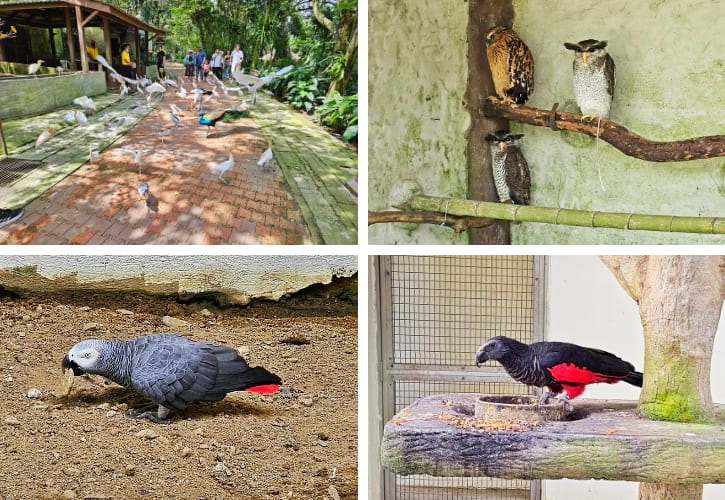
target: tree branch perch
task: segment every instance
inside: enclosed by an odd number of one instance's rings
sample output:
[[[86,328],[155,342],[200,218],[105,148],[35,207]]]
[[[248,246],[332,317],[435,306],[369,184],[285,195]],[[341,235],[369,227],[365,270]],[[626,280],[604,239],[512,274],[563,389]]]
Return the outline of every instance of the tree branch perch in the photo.
[[[678,141],[667,142],[653,141],[642,137],[615,122],[602,118],[600,126],[599,137],[628,156],[651,162],[671,162],[697,160],[725,156],[725,135],[717,135],[691,138]],[[581,121],[582,115],[521,106],[513,107],[494,98],[488,98],[483,105],[483,114],[489,118],[504,118],[531,125],[549,127],[553,129],[573,131],[595,137],[597,133],[597,120]]]

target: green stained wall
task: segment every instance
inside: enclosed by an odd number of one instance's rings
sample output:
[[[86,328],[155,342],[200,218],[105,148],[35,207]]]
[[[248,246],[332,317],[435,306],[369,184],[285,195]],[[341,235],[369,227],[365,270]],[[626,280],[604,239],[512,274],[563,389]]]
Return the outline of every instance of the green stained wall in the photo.
[[[536,63],[536,89],[528,105],[549,109],[555,101],[560,103],[559,109],[577,111],[573,96],[571,67],[573,52],[566,50],[562,44],[589,38],[609,40],[608,50],[616,63],[617,79],[611,119],[644,137],[662,141],[677,140],[695,136],[725,134],[725,39],[722,35],[722,25],[715,20],[723,15],[723,2],[691,0],[677,2],[613,0],[605,2],[562,2],[558,0],[516,0],[515,4],[515,29],[531,48]],[[675,163],[652,163],[630,158],[600,140],[597,150],[595,139],[571,133],[554,132],[542,127],[515,125],[516,129],[526,135],[522,148],[532,171],[532,205],[577,209],[691,216],[725,216],[725,158]],[[725,243],[725,237],[580,228],[528,223],[512,225],[512,242],[533,244],[594,244]],[[598,175],[599,168],[602,176],[603,190]]]
[[[470,119],[462,104],[468,72],[466,59],[468,3],[460,1],[422,0],[369,0],[369,70],[369,210],[390,210],[397,196],[394,192],[410,180],[420,185],[426,194],[465,198],[467,190],[466,143]],[[430,225],[396,224],[381,224],[370,227],[370,243],[465,243],[468,239],[465,234],[457,236],[452,230]]]
[[[725,39],[722,35],[723,2],[706,0],[661,1],[610,0],[603,2],[544,0],[515,0],[515,27],[532,50],[536,64],[536,89],[528,105],[548,109],[558,101],[560,110],[577,111],[573,96],[571,66],[574,54],[563,47],[563,42],[589,38],[606,39],[617,66],[617,83],[611,119],[647,138],[665,141],[704,135],[725,134]],[[462,105],[467,75],[467,42],[468,3],[460,0],[404,0],[396,2],[370,0],[369,9],[369,210],[387,210],[396,196],[390,192],[410,179],[418,183],[425,194],[466,198],[467,175],[465,152],[470,117]],[[629,158],[604,142],[576,134],[556,132],[541,127],[513,124],[512,128],[525,134],[522,148],[532,170],[532,204],[551,207],[686,216],[725,216],[725,158],[675,163],[652,163]],[[512,242],[522,244],[674,244],[725,243],[725,237],[569,227],[530,223],[512,224]],[[468,237],[431,225],[378,224],[370,227],[370,243],[466,243]],[[485,59],[485,49],[482,43],[478,49]],[[599,168],[604,188],[599,184]]]

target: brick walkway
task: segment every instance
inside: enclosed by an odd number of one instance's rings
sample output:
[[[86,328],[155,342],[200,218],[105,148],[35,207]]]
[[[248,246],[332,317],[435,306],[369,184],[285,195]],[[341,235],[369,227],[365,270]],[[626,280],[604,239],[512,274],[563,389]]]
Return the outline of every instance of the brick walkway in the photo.
[[[170,89],[162,103],[126,135],[106,149],[94,163],[87,163],[27,206],[24,217],[16,223],[0,229],[0,244],[310,244],[311,239],[299,209],[274,160],[263,169],[255,163],[267,146],[252,118],[243,118],[230,123],[219,122],[210,137],[206,138],[206,128],[198,124],[196,113],[185,111],[183,118],[188,126],[177,129],[162,143],[156,132],[172,125],[168,104],[172,102],[188,111],[188,102],[176,97]],[[219,182],[209,168],[225,160],[227,147],[232,147],[237,165],[225,174],[228,185]],[[140,182],[148,182],[151,192],[158,200],[158,211],[150,212],[137,190]],[[131,155],[117,150],[121,148],[136,148],[141,144],[153,150],[143,156],[140,176]],[[239,99],[222,96],[219,101],[209,103],[208,109],[223,108]],[[79,144],[79,148],[87,151],[87,145]]]

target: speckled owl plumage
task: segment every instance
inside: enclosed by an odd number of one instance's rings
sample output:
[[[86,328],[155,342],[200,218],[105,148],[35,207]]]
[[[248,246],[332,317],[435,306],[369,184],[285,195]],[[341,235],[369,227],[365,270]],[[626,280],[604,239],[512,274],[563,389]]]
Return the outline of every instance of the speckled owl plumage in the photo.
[[[511,28],[501,26],[497,26],[488,31],[486,38],[487,55],[496,94],[502,99],[507,102],[519,104],[524,104],[534,90],[534,61],[531,52],[527,46]]]
[[[574,43],[564,43],[566,48],[575,52],[575,57],[573,63],[573,81],[576,100],[582,114],[586,117],[609,118],[615,83],[615,65],[613,60],[606,50],[607,42],[590,39]]]
[[[513,203],[521,205],[528,205],[530,201],[530,174],[528,165],[518,145],[517,141],[522,138],[524,134],[515,134],[507,130],[501,130],[494,133],[489,133],[486,138],[490,143],[494,181],[500,203]]]

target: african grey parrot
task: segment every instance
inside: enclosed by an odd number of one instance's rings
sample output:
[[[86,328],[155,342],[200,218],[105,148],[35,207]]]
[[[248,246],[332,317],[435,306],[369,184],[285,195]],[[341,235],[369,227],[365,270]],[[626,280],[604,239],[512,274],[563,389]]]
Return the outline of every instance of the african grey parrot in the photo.
[[[76,376],[86,373],[101,375],[125,387],[130,388],[152,401],[151,409],[158,405],[158,411],[146,411],[129,415],[133,418],[147,418],[155,422],[165,422],[171,409],[184,409],[190,403],[197,400],[214,401],[222,400],[228,392],[243,390],[268,394],[276,392],[282,383],[280,377],[261,367],[251,368],[236,351],[228,347],[215,345],[207,341],[194,341],[178,335],[169,333],[159,333],[139,337],[127,341],[90,339],[82,341],[73,346],[62,361],[63,370],[71,368]]]

